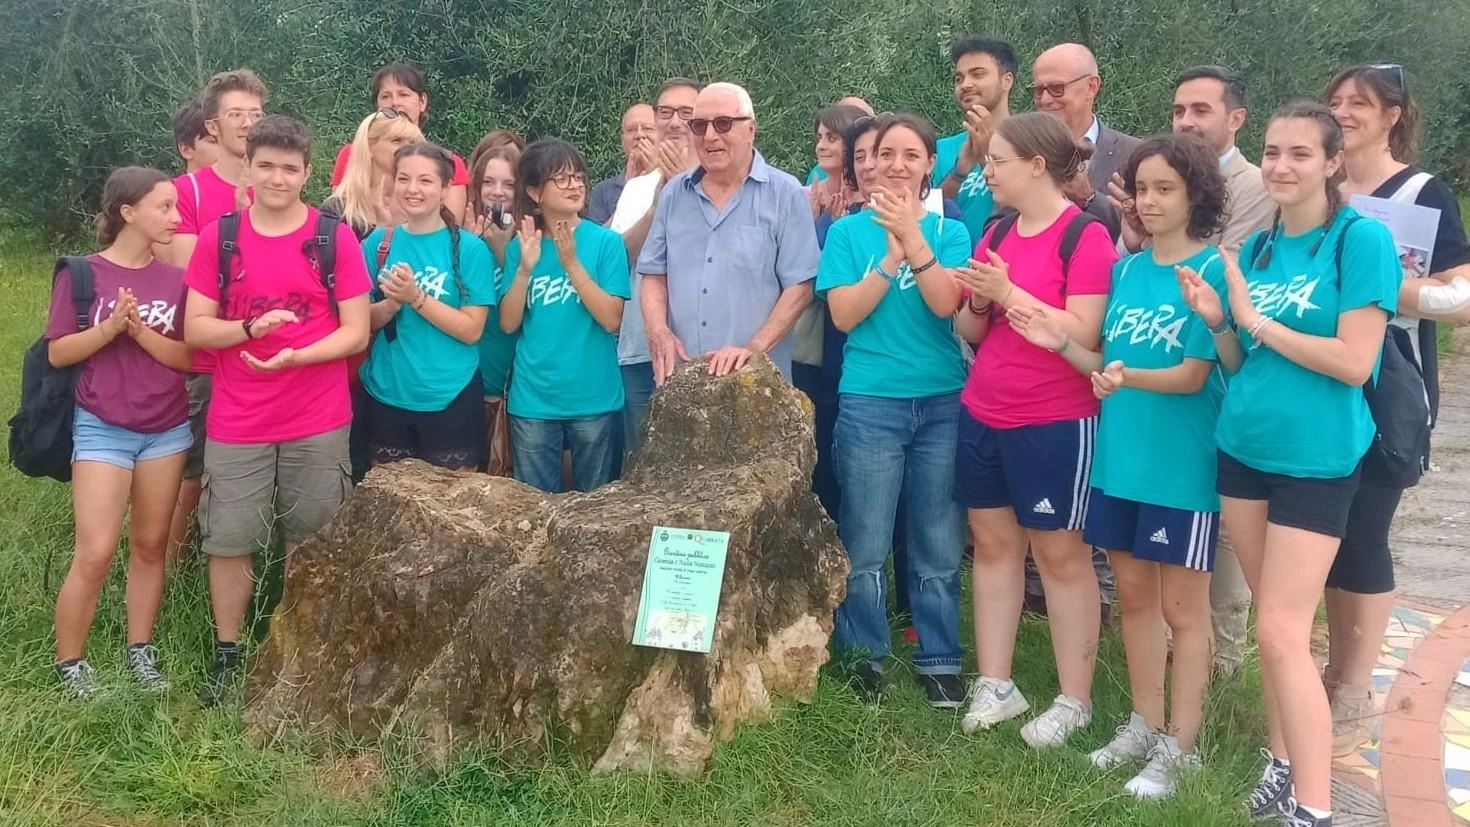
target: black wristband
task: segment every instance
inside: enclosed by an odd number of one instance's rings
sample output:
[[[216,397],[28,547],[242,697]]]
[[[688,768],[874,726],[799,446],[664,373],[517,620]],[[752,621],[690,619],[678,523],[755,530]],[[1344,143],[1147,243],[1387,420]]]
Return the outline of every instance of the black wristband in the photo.
[[[252,328],[254,323],[258,320],[259,316],[251,316],[242,320],[241,324],[247,340],[253,340]]]
[[[931,257],[931,259],[926,263],[918,267],[911,268],[911,272],[916,276],[934,267],[937,263],[937,257]]]

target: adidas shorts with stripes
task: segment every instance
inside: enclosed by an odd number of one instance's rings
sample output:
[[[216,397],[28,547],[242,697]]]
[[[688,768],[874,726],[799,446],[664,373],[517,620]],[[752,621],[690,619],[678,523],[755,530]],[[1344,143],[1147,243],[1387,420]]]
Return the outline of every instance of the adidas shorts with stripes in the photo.
[[[1013,507],[1019,525],[1034,530],[1082,530],[1087,514],[1097,422],[1097,417],[1002,429],[986,426],[965,410],[961,412],[956,462],[956,500],[964,507],[973,509]]]
[[[1219,533],[1219,514],[1215,512],[1200,512],[1147,504],[1110,496],[1095,487],[1091,492],[1083,534],[1085,543],[1112,551],[1129,552],[1136,559],[1179,566],[1205,572],[1213,572]]]

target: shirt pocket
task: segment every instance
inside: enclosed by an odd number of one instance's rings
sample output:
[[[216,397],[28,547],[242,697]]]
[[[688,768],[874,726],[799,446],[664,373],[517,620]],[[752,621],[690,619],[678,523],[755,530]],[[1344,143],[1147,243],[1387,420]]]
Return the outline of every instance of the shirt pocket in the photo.
[[[734,248],[731,254],[731,268],[739,271],[759,275],[774,274],[777,245],[775,240],[764,226],[754,225],[739,225],[734,228]]]

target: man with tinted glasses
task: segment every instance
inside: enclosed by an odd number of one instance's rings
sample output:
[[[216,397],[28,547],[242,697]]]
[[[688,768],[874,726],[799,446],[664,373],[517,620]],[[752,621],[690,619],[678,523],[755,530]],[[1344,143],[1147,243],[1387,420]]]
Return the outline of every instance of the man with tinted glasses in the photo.
[[[627,108],[623,115],[620,128],[620,145],[625,157],[625,169],[615,176],[601,180],[593,186],[588,197],[587,217],[597,223],[606,225],[610,220],[628,180],[645,174],[655,167],[653,162],[657,132],[654,107],[647,103],[639,102]]]
[[[647,144],[647,171],[627,179],[608,218],[601,222],[622,235],[631,267],[631,300],[625,302],[618,344],[618,356],[623,380],[625,401],[622,419],[623,446],[625,453],[634,446],[655,385],[650,353],[640,305],[641,279],[636,265],[653,220],[655,203],[669,179],[696,165],[697,161],[687,123],[692,116],[699,85],[691,80],[677,76],[660,85],[651,111],[654,141]],[[625,135],[628,120],[625,115]]]
[[[1094,146],[1094,154],[1087,164],[1087,187],[1077,182],[1086,191],[1067,193],[1088,211],[1104,220],[1115,240],[1119,237],[1121,218],[1117,210],[1106,201],[1107,187],[1113,175],[1121,169],[1139,143],[1139,139],[1106,127],[1095,114],[1095,103],[1103,85],[1095,55],[1085,46],[1073,42],[1052,47],[1041,54],[1034,63],[1032,90],[1036,108],[1053,114],[1064,122],[1076,139],[1089,141]]]
[[[789,380],[791,373],[791,329],[810,299],[818,261],[817,237],[808,197],[799,180],[768,165],[754,146],[757,125],[749,92],[734,84],[716,82],[699,93],[689,125],[700,165],[670,180],[661,198],[637,268],[643,275],[642,305],[656,380],[661,385],[691,353],[711,356],[710,373],[720,376],[741,368],[755,351],[768,353]]]

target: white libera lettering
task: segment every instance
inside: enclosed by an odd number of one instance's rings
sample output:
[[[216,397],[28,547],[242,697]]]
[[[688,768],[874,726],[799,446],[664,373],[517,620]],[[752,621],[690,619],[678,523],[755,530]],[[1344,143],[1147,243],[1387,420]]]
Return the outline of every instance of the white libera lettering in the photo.
[[[158,299],[147,302],[139,302],[138,313],[145,327],[156,330],[163,335],[170,335],[175,329],[177,304]],[[100,325],[103,319],[111,314],[116,305],[116,299],[99,304],[93,322],[94,326]]]
[[[1182,348],[1182,331],[1189,317],[1182,314],[1172,304],[1164,304],[1154,308],[1131,306],[1120,303],[1109,309],[1105,330],[1106,339],[1110,342],[1126,337],[1129,344],[1148,343],[1150,350],[1162,346],[1167,354],[1178,348]]]
[[[580,297],[566,276],[538,276],[532,278],[528,294],[528,305],[533,306],[539,305],[546,306],[563,304],[569,301],[581,303]]]
[[[1309,311],[1321,309],[1312,299],[1321,279],[1302,274],[1283,282],[1253,282],[1249,285],[1251,299],[1257,311],[1270,316],[1279,317],[1295,309],[1295,317],[1300,319]]]

